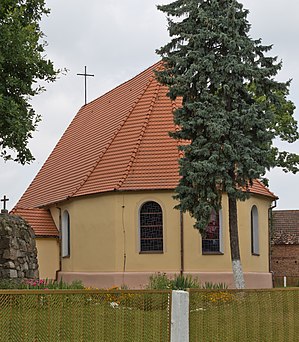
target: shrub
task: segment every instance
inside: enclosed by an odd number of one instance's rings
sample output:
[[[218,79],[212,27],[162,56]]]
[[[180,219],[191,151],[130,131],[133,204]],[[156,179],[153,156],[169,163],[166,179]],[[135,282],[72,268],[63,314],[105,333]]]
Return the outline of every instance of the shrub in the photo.
[[[59,281],[48,279],[29,279],[19,280],[4,279],[0,280],[0,289],[33,289],[37,290],[38,289],[84,289],[82,282],[77,280],[70,283],[65,283],[62,279]]]
[[[174,279],[169,279],[167,275],[164,273],[157,273],[149,277],[150,278],[149,283],[146,288],[148,289],[159,290],[171,289],[172,290],[185,290],[189,288],[200,288],[199,282],[198,282],[197,278],[192,278],[191,274],[186,276],[182,275],[175,275]]]
[[[205,282],[201,287],[202,289],[213,290],[220,290],[227,289],[228,287],[226,283],[219,283]]]
[[[22,282],[20,280],[6,279],[0,279],[0,289],[20,289],[24,288]]]
[[[171,289],[171,282],[170,280],[165,273],[161,273],[159,272],[152,275],[151,275],[149,279],[149,283],[146,287],[147,289],[156,290],[160,290]]]
[[[189,288],[200,288],[200,285],[197,279],[198,278],[192,278],[191,274],[186,276],[182,275],[175,275],[175,278],[169,282],[171,282],[171,289],[174,290],[185,290]]]

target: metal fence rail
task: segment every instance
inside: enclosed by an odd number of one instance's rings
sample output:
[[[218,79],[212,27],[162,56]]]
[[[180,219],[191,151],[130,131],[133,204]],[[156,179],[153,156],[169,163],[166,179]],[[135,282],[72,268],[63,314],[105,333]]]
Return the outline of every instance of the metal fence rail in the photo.
[[[190,310],[189,314],[190,322],[190,342],[299,342],[299,288],[287,288],[289,289],[255,290],[228,290],[216,291],[190,290]]]
[[[61,341],[66,342],[87,341],[116,342],[147,342],[159,341],[164,342],[170,340],[171,291],[122,291],[67,290],[1,290],[0,295],[0,341],[27,342],[56,342]]]

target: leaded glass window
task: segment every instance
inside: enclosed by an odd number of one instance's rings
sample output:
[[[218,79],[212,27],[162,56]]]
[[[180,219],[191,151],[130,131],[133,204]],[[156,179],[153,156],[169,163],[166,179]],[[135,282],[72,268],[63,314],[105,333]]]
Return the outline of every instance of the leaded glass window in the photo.
[[[210,218],[210,221],[206,229],[206,233],[202,239],[202,253],[218,253],[221,251],[220,248],[220,226],[219,213],[214,210],[212,210]]]
[[[148,201],[141,206],[140,213],[140,252],[163,252],[163,217],[162,210],[161,206],[157,203],[153,201]]]

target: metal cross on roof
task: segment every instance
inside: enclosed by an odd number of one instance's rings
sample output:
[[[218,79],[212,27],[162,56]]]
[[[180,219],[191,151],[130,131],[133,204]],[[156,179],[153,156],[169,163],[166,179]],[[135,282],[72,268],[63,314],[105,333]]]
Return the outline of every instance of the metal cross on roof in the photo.
[[[84,76],[85,80],[85,106],[87,102],[87,77],[94,77],[94,75],[92,74],[87,74],[87,68],[85,65],[85,69],[84,74],[80,73],[79,73],[76,75],[83,76]]]
[[[0,200],[2,203],[3,201],[3,209],[1,211],[2,213],[6,213],[7,212],[6,207],[6,202],[10,200],[5,196],[7,195],[4,195],[3,199]]]

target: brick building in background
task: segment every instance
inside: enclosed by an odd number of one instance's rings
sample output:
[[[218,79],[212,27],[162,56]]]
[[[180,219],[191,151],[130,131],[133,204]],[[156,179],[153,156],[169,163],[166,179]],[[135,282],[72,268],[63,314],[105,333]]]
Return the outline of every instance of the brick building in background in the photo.
[[[299,277],[299,210],[275,210],[273,213],[271,247],[271,270],[275,276]]]

